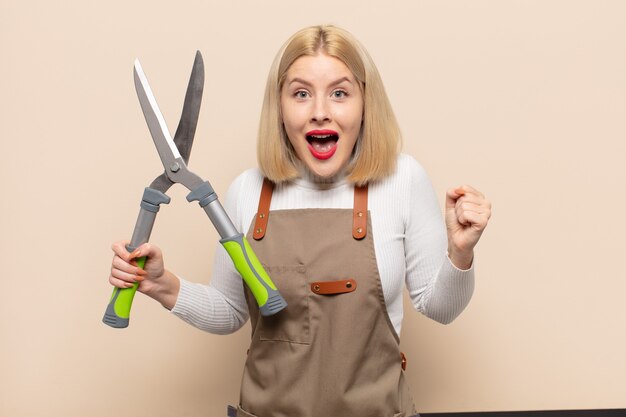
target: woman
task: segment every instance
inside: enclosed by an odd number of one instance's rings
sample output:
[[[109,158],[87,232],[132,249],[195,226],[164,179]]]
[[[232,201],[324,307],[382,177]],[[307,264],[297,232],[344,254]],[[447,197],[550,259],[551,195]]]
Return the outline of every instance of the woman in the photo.
[[[211,285],[192,284],[165,270],[160,249],[145,243],[130,255],[125,249],[126,242],[115,242],[110,282],[117,287],[128,287],[140,280],[139,291],[153,298],[187,322],[208,332],[225,334],[237,331],[251,317],[253,334],[242,382],[240,406],[229,413],[236,416],[360,417],[415,416],[416,412],[403,373],[404,359],[398,348],[402,317],[402,289],[405,282],[416,310],[441,323],[449,323],[467,306],[474,287],[473,250],[490,217],[490,203],[473,187],[463,186],[447,190],[445,222],[447,238],[434,192],[424,170],[412,157],[398,154],[400,133],[377,70],[368,54],[348,32],[329,25],[306,28],[293,35],[278,53],[268,78],[259,131],[258,152],[260,169],[247,170],[234,181],[224,204],[238,229],[247,229],[249,242],[289,305],[276,316],[262,317],[224,250],[218,247]],[[132,259],[142,256],[149,257],[143,271],[136,267]]]

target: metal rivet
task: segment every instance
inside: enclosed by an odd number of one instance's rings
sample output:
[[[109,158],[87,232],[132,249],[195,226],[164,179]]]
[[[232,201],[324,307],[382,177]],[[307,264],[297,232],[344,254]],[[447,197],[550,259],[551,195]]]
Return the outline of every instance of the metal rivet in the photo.
[[[257,234],[261,233],[262,231],[261,227],[260,229],[259,227],[256,231]]]
[[[314,285],[313,289],[315,292],[319,292],[320,290],[320,286],[318,285]]]
[[[175,162],[170,166],[170,170],[175,173],[176,172],[180,170],[180,166],[178,162]]]
[[[362,217],[363,215],[363,213],[362,212],[358,212],[357,215],[358,217]]]
[[[264,212],[263,214],[262,212],[259,216],[259,218],[263,219],[265,216]]]
[[[359,228],[356,229],[357,233],[360,233],[358,234],[362,233],[363,229],[359,227]]]
[[[346,285],[347,288],[352,288],[352,283],[350,282],[349,281]]]

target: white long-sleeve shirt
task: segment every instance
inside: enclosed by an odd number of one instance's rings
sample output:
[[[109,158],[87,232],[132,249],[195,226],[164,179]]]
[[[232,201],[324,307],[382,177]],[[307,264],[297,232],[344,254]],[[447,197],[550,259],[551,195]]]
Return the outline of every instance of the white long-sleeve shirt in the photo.
[[[388,313],[396,332],[400,335],[403,316],[403,285],[407,287],[412,303],[416,310],[439,322],[447,324],[456,318],[468,304],[474,289],[474,269],[460,270],[453,265],[446,254],[447,238],[440,208],[431,183],[421,165],[411,156],[400,154],[396,171],[392,176],[369,186],[368,200],[376,258]],[[211,281],[208,285],[192,283],[182,279],[178,299],[171,312],[194,326],[211,333],[222,334],[232,333],[244,325],[249,317],[241,279],[226,251],[219,245],[216,254]],[[305,176],[298,179],[275,187],[269,210],[311,208],[353,208],[354,187],[343,178],[331,182],[321,183]],[[259,169],[249,169],[236,178],[228,191],[224,206],[237,229],[246,233],[257,212],[263,177]]]

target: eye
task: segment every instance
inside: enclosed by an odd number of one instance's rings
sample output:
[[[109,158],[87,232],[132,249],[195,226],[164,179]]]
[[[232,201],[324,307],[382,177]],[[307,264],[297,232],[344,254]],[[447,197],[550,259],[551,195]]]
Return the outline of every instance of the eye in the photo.
[[[299,90],[294,93],[294,97],[298,98],[299,99],[304,99],[308,97],[309,95],[307,91],[303,90]]]
[[[331,97],[339,99],[344,98],[348,95],[346,91],[342,90],[334,90]]]

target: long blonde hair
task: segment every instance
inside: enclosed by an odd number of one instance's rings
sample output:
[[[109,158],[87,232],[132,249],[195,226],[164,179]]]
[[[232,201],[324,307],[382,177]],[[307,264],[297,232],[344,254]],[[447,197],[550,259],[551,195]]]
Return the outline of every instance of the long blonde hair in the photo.
[[[271,67],[267,82],[261,114],[257,147],[257,154],[259,166],[264,175],[273,182],[278,183],[299,177],[296,165],[297,156],[285,132],[280,111],[280,93],[288,70],[295,60],[303,56],[313,56],[322,51],[328,55],[339,59],[348,67],[358,82],[364,101],[364,111],[361,131],[348,167],[348,180],[360,185],[384,178],[394,172],[396,160],[401,140],[400,130],[387,96],[380,76],[370,56],[360,43],[347,31],[331,25],[320,25],[302,29],[289,38],[279,51]]]

